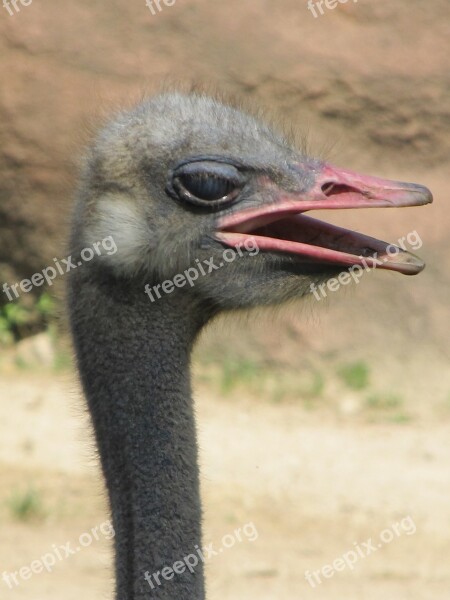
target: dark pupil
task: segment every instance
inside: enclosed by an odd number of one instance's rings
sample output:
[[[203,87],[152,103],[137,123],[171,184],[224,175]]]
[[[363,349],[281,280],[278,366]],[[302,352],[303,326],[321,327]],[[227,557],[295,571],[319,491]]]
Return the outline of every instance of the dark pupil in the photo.
[[[189,175],[185,174],[180,177],[181,182],[187,191],[194,196],[200,199],[213,201],[220,199],[228,195],[234,188],[233,182],[226,179],[217,177],[210,175]]]

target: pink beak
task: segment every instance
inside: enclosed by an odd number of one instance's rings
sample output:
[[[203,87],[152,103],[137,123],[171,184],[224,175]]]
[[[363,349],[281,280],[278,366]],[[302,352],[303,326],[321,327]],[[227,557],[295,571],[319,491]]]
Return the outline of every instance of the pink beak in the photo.
[[[269,204],[228,214],[218,222],[217,238],[228,246],[236,246],[251,237],[261,250],[294,254],[310,261],[350,266],[356,264],[393,270],[406,274],[416,274],[424,268],[424,263],[417,257],[403,249],[379,240],[305,216],[304,212],[316,209],[332,209],[419,206],[433,202],[431,192],[425,187],[420,185],[381,179],[341,169],[326,164],[312,168],[314,173],[314,184],[307,192],[294,193],[276,189],[275,200]]]

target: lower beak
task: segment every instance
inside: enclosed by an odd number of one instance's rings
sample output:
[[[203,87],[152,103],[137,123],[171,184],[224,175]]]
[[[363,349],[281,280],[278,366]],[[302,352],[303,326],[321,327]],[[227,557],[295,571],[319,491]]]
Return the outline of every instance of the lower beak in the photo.
[[[251,237],[261,250],[288,253],[309,261],[347,266],[362,265],[392,270],[407,274],[417,274],[425,267],[424,263],[416,256],[397,246],[305,216],[303,213],[316,209],[330,209],[421,206],[432,202],[431,192],[424,186],[372,177],[341,169],[326,164],[313,168],[314,185],[306,191],[295,193],[278,190],[274,202],[257,207],[229,214],[219,220],[216,237],[226,245],[233,246],[244,243],[246,239]]]

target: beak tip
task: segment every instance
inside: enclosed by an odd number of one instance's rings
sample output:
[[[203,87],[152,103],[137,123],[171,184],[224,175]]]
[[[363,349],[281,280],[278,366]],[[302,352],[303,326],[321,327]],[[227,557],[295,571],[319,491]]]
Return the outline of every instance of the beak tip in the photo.
[[[425,186],[418,184],[412,184],[414,185],[414,189],[412,191],[417,194],[420,198],[421,200],[420,204],[425,205],[425,204],[429,204],[433,202],[433,196],[431,191]]]

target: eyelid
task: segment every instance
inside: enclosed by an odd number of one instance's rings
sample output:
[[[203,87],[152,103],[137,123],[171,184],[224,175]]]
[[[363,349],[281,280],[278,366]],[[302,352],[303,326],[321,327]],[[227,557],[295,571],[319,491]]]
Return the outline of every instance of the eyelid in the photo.
[[[244,176],[235,166],[229,164],[210,161],[197,161],[182,165],[182,166],[174,170],[173,177],[176,177],[182,175],[196,175],[213,176],[234,181],[238,184],[244,183],[246,178]]]

